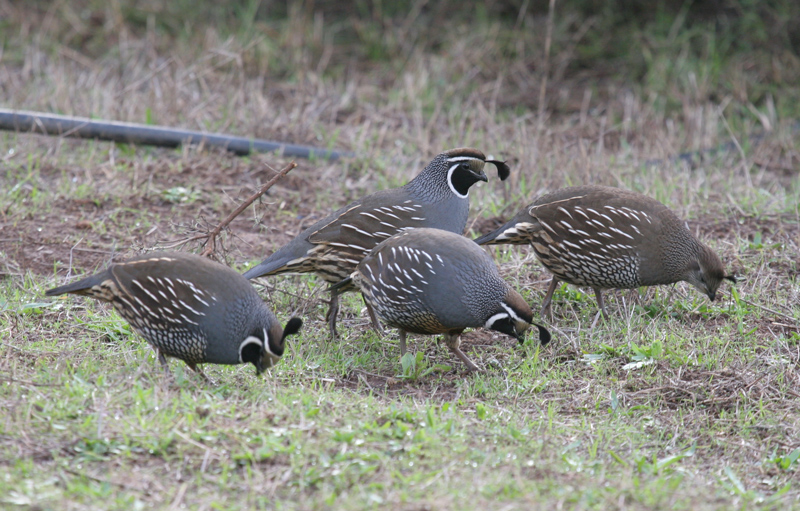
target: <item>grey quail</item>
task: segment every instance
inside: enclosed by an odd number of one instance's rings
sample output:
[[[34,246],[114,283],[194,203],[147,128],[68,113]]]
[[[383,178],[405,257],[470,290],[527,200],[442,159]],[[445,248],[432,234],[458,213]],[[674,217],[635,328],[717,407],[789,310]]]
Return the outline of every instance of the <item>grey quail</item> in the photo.
[[[232,269],[203,257],[188,253],[162,252],[137,257],[112,265],[106,270],[73,283],[46,291],[47,297],[69,293],[89,296],[112,304],[119,313],[156,351],[162,366],[167,367],[165,356],[181,359],[193,370],[202,375],[197,363],[231,364],[252,363],[259,374],[279,361],[284,352],[286,336],[297,333],[302,325],[302,319],[291,318],[284,329],[248,281]]]
[[[367,252],[382,241],[405,229],[420,227],[434,227],[460,234],[464,231],[469,211],[469,189],[478,181],[488,181],[483,169],[487,161],[495,165],[502,180],[506,179],[511,171],[504,162],[488,160],[482,152],[468,147],[450,150],[438,155],[409,183],[399,188],[380,191],[351,203],[309,227],[258,265],[244,273],[245,278],[251,279],[263,276],[290,273],[315,273],[329,283],[337,283],[348,277]],[[338,311],[338,295],[332,294],[327,317],[332,338],[336,337],[336,318]]]
[[[660,202],[639,193],[617,188],[601,186],[580,186],[561,189],[541,196],[498,229],[475,240],[479,244],[530,244],[539,260],[553,276],[542,305],[542,315],[549,313],[553,294],[559,281],[593,288],[602,314],[607,317],[602,295],[603,289],[661,285],[684,281],[690,283],[713,300],[723,279],[735,282],[735,276],[727,275],[717,254],[694,237],[681,219]]]
[[[406,332],[422,334],[444,334],[447,347],[462,360],[469,370],[477,370],[477,366],[460,350],[460,333],[467,328],[482,327],[510,335],[522,342],[524,333],[532,323],[532,311],[524,299],[501,278],[491,257],[474,242],[460,235],[439,229],[421,228],[404,231],[384,241],[369,252],[348,279],[331,287],[334,293],[352,283],[360,289],[366,302],[386,324],[399,329],[401,355],[406,353]],[[549,343],[550,333],[543,327],[537,325],[542,345]]]

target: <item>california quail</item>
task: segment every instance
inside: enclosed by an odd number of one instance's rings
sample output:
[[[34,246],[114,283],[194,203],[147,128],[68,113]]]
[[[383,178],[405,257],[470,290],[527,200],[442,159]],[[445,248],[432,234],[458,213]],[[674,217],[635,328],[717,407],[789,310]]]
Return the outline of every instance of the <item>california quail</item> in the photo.
[[[69,293],[85,295],[111,303],[124,319],[153,346],[162,365],[167,368],[165,355],[183,360],[191,369],[201,374],[198,363],[235,364],[250,362],[254,364],[258,375],[279,361],[284,352],[285,337],[298,332],[303,322],[298,318],[291,318],[284,329],[249,282],[232,269],[203,257],[188,253],[162,252],[137,257],[112,265],[106,270],[73,283],[46,291],[47,297]]]
[[[443,333],[448,348],[459,357],[471,371],[478,367],[460,350],[460,333],[466,328],[482,327],[510,335],[522,342],[524,333],[532,323],[532,310],[523,298],[500,277],[497,267],[488,254],[472,241],[460,235],[438,229],[420,228],[405,231],[384,241],[369,252],[348,279],[331,287],[333,294],[352,283],[360,289],[365,300],[386,324],[399,329],[401,355],[405,353],[406,333],[433,334]],[[543,327],[536,325],[539,330],[541,344],[548,344],[551,334]]]
[[[382,241],[405,229],[420,227],[434,227],[461,234],[465,228],[469,210],[468,196],[470,187],[478,181],[488,181],[483,169],[487,161],[495,165],[502,180],[506,179],[511,171],[504,162],[488,160],[482,152],[468,147],[450,150],[436,156],[419,175],[403,187],[378,192],[351,203],[311,226],[258,265],[243,274],[247,279],[286,273],[315,273],[328,282],[337,283],[348,277],[367,252]],[[336,336],[336,318],[338,311],[338,295],[333,294],[327,316],[332,338]],[[341,293],[353,289],[340,289]]]
[[[475,240],[479,244],[531,244],[538,260],[554,275],[542,305],[542,315],[549,313],[553,293],[559,281],[593,288],[602,314],[607,317],[602,295],[602,289],[659,285],[687,281],[713,300],[723,279],[735,282],[735,277],[726,274],[721,260],[711,249],[696,239],[681,220],[663,204],[642,194],[622,189],[602,186],[580,186],[561,189],[540,197],[517,213],[515,217],[499,228]]]

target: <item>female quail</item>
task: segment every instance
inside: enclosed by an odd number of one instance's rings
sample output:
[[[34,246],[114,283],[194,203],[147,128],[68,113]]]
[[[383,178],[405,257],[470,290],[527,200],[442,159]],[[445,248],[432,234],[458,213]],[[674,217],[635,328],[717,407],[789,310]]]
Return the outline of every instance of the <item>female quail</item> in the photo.
[[[360,289],[366,302],[386,324],[399,329],[401,355],[405,354],[406,333],[433,334],[444,334],[447,347],[460,358],[470,370],[477,370],[477,366],[460,350],[460,333],[467,328],[482,327],[510,335],[522,342],[524,333],[532,323],[532,311],[523,298],[500,277],[496,266],[489,255],[472,241],[460,235],[439,229],[419,228],[402,232],[380,243],[361,261],[348,279],[331,287],[333,294],[352,283]],[[542,345],[550,341],[550,332],[537,324]]]
[[[601,290],[612,288],[632,288],[687,281],[713,300],[723,279],[735,282],[735,277],[726,274],[721,260],[710,248],[696,239],[681,220],[663,204],[639,193],[617,188],[601,186],[580,186],[561,189],[540,197],[500,228],[475,240],[479,244],[531,244],[538,260],[554,275],[542,305],[542,315],[549,313],[553,293],[559,281],[593,288],[602,314],[607,317]]]
[[[287,336],[298,332],[303,322],[298,318],[291,318],[284,329],[249,282],[232,269],[203,257],[187,253],[164,252],[149,254],[111,265],[107,270],[70,284],[46,291],[47,297],[70,293],[84,295],[110,302],[125,320],[153,346],[162,365],[167,368],[166,356],[181,359],[193,370],[202,374],[196,364],[203,363],[230,364],[253,363],[258,374],[277,363],[283,354]]]
[[[419,227],[434,227],[461,234],[465,228],[469,210],[469,188],[478,181],[488,181],[483,169],[487,161],[497,166],[500,179],[505,180],[511,172],[504,162],[489,160],[477,149],[461,148],[450,150],[435,157],[418,176],[404,186],[378,192],[351,203],[311,226],[258,265],[244,273],[245,278],[251,279],[267,275],[290,273],[315,273],[328,282],[337,283],[348,277],[368,251],[382,241],[405,229]],[[332,294],[329,310],[326,316],[332,337],[336,338],[336,318],[338,311],[338,295]]]

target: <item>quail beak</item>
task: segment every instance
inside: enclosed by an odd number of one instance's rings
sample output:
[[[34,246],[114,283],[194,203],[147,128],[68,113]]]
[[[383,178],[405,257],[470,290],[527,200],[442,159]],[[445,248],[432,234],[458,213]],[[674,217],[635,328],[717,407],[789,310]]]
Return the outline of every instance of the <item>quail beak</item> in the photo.
[[[478,173],[473,172],[473,174],[477,180],[483,181],[484,182],[488,182],[488,178],[484,171],[482,170]]]
[[[716,296],[716,292],[708,292],[707,295],[711,302],[715,301]]]
[[[549,343],[551,339],[551,335],[549,331],[543,326],[536,323],[531,323],[539,330],[539,340],[541,346],[545,346]],[[521,333],[515,336],[520,344],[524,344],[524,332]]]
[[[267,368],[265,368],[263,363],[264,359],[262,358],[258,360],[257,360],[254,364],[256,368],[256,376],[260,376],[264,371]]]
[[[513,329],[514,331],[513,336],[518,340],[520,344],[524,344],[525,339],[525,335],[528,329],[531,325],[526,322],[515,322]]]
[[[259,375],[265,371],[275,366],[280,359],[277,359],[268,353],[260,359],[255,363],[257,372],[256,374]]]

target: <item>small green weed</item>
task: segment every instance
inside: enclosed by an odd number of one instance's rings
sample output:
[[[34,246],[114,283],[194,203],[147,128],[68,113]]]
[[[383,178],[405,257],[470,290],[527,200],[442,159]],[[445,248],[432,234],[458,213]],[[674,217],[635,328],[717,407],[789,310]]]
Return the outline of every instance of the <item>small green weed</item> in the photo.
[[[408,352],[401,358],[402,374],[398,376],[411,381],[415,381],[434,373],[451,371],[452,367],[448,365],[440,364],[430,364],[427,360],[422,352],[418,352],[415,354]]]

